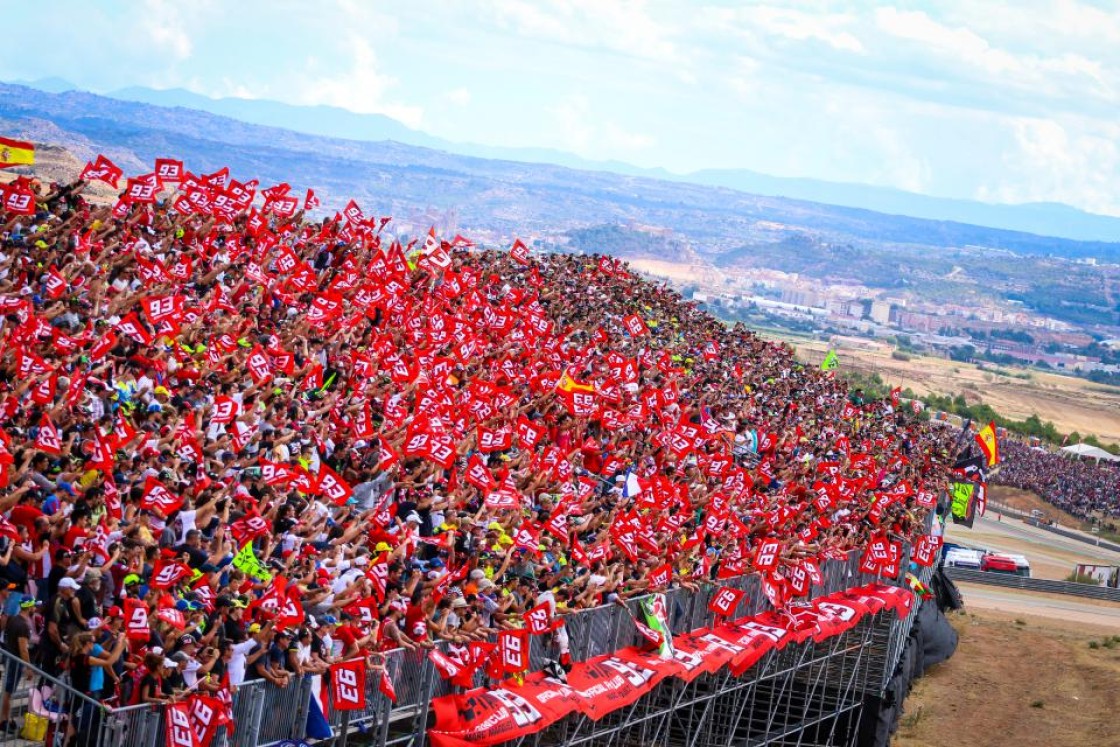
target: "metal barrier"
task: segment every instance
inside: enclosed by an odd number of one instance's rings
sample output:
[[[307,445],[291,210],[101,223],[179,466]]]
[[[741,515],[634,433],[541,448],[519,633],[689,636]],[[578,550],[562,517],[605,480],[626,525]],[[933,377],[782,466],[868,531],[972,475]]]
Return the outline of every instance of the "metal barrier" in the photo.
[[[958,581],[1004,587],[1036,592],[1055,593],[1107,601],[1120,602],[1120,589],[1061,581],[1047,580],[993,572],[989,572],[946,566],[945,571],[952,580]]]
[[[73,688],[65,674],[54,676],[0,648],[0,661],[3,669],[4,691],[10,690],[8,720],[17,726],[11,729],[0,724],[0,745],[15,743],[25,744],[29,741],[45,741],[49,744],[61,744],[69,739],[74,747],[99,747],[110,744],[140,747],[155,743],[143,741],[152,720],[159,717],[159,713],[149,708],[142,714],[136,709],[116,718],[110,708],[98,700]]]
[[[881,690],[890,676],[913,619],[913,613],[904,620],[865,622],[835,641],[777,652],[760,662],[756,680],[737,681],[724,675],[706,677],[687,687],[672,685],[643,706],[656,710],[656,699],[694,697],[711,704],[714,693],[739,691],[744,705],[759,698],[783,700],[798,679],[812,676],[814,693],[835,678],[836,709],[852,710],[864,691]],[[385,654],[385,666],[398,698],[393,704],[380,692],[378,672],[367,677],[367,709],[346,714],[333,711],[327,698],[325,715],[339,744],[356,731],[374,745],[424,745],[431,700],[454,691],[429,662],[426,651],[398,649]],[[214,747],[255,747],[304,738],[315,678],[303,678],[282,689],[262,680],[244,682],[233,696],[234,733],[219,728]],[[165,738],[162,710],[147,705],[112,709],[74,690],[67,684],[31,667],[35,678],[48,682],[56,691],[58,722],[90,724],[76,747],[162,747]],[[630,599],[625,607],[615,604],[575,612],[564,617],[573,659],[581,661],[640,643],[631,615],[640,615],[639,599]],[[665,591],[670,628],[676,635],[711,625],[712,617],[707,607],[718,586],[729,586],[745,591],[734,616],[752,615],[769,608],[757,574],[704,583],[695,592],[681,587]],[[823,584],[812,591],[812,599],[878,579],[859,572],[859,554],[854,552],[845,559],[822,563]],[[553,635],[531,638],[530,665],[535,670],[559,655]],[[13,713],[20,717],[31,708],[28,692],[22,689],[13,700]],[[579,743],[578,733],[600,733],[622,723],[608,719],[587,732],[584,726],[565,737]],[[0,651],[4,669],[17,664],[8,653]],[[771,733],[775,724],[742,726]],[[815,719],[831,719],[818,704]],[[0,733],[0,747],[16,735]],[[485,674],[476,675],[475,685],[486,685]],[[451,647],[443,641],[437,646],[445,652]],[[696,690],[713,687],[711,696]],[[809,705],[799,702],[798,707],[809,713]],[[660,711],[648,719],[663,719]]]

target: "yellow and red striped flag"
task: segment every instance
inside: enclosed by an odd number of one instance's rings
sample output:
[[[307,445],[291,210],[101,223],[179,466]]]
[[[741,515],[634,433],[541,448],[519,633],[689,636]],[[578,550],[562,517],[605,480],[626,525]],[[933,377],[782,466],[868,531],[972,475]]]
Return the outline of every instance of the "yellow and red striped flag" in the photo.
[[[0,137],[0,168],[21,165],[34,165],[35,147],[33,143],[4,137]]]
[[[987,461],[987,466],[991,467],[999,462],[999,453],[996,429],[993,421],[981,429],[976,435],[976,440],[982,451]]]

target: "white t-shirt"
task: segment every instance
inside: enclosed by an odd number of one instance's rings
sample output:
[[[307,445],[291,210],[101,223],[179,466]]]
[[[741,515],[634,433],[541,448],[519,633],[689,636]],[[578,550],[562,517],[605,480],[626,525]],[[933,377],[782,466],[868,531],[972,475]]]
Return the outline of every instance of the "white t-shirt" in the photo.
[[[231,686],[240,686],[244,681],[247,663],[247,657],[257,643],[255,639],[251,638],[241,643],[235,644],[231,647],[232,655],[230,659],[228,669]]]

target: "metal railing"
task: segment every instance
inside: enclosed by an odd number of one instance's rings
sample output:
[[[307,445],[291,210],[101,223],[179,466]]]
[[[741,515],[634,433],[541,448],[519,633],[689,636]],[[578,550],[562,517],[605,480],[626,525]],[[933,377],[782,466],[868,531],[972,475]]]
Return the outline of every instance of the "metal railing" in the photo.
[[[1018,589],[1035,592],[1054,593],[1116,602],[1120,602],[1120,589],[1069,582],[1031,578],[1008,574],[945,566],[945,570],[948,576],[955,581],[974,583]]]
[[[395,704],[380,692],[378,671],[367,677],[366,710],[344,714],[333,710],[327,697],[325,716],[337,741],[356,731],[366,736],[362,739],[376,745],[424,744],[431,700],[454,691],[429,662],[426,651],[394,650],[385,654],[384,664],[398,697]],[[263,680],[244,682],[233,695],[234,732],[221,728],[215,738],[215,747],[255,747],[304,738],[314,681],[305,677],[281,689]],[[51,685],[58,722],[88,726],[76,747],[161,747],[165,739],[162,709],[147,705],[112,708],[74,690],[67,681],[50,677],[36,667],[28,667],[32,680]],[[616,603],[574,612],[564,617],[572,658],[579,662],[641,642],[630,615],[640,615],[639,598],[626,601],[629,611]],[[718,587],[729,586],[745,591],[733,617],[753,615],[769,608],[758,577],[752,574],[703,584],[695,591],[679,587],[665,592],[670,629],[677,635],[710,625],[713,620],[707,605]],[[886,683],[913,616],[875,627],[874,638],[869,638],[865,666],[884,670],[875,672],[875,688]],[[810,599],[877,580],[859,572],[859,555],[853,551],[846,560],[832,560],[822,564],[823,585],[813,588]],[[559,657],[553,635],[532,637],[529,664],[534,670]],[[22,721],[32,707],[27,687],[13,697],[13,715]],[[18,663],[10,654],[0,651],[4,671]],[[0,731],[0,746],[18,736]],[[476,674],[475,685],[486,685],[485,673]],[[450,646],[442,642],[437,645],[446,652]]]

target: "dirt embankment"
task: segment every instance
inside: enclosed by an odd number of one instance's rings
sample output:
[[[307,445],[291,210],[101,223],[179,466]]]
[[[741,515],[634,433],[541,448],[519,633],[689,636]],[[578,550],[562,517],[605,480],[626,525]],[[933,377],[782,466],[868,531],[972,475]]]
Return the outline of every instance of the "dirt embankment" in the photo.
[[[960,634],[960,645],[954,658],[928,671],[909,696],[893,747],[1012,747],[1117,747],[1120,743],[1120,636],[1113,638],[1120,630],[1105,630],[1101,627],[1043,620],[1032,616],[1012,617],[1003,612],[974,609],[952,616],[952,622]]]
[[[1066,433],[1075,431],[1083,435],[1092,434],[1109,443],[1120,443],[1120,388],[1096,384],[1085,379],[1024,369],[1005,370],[981,369],[975,365],[934,357],[914,355],[907,360],[892,358],[890,350],[870,351],[839,347],[840,367],[867,374],[878,373],[887,384],[911,389],[918,394],[962,394],[969,403],[986,402],[1002,415],[1019,421],[1035,413],[1044,421],[1052,421],[1059,431]],[[796,346],[800,358],[811,363],[819,363],[829,345],[818,341],[797,341]]]

